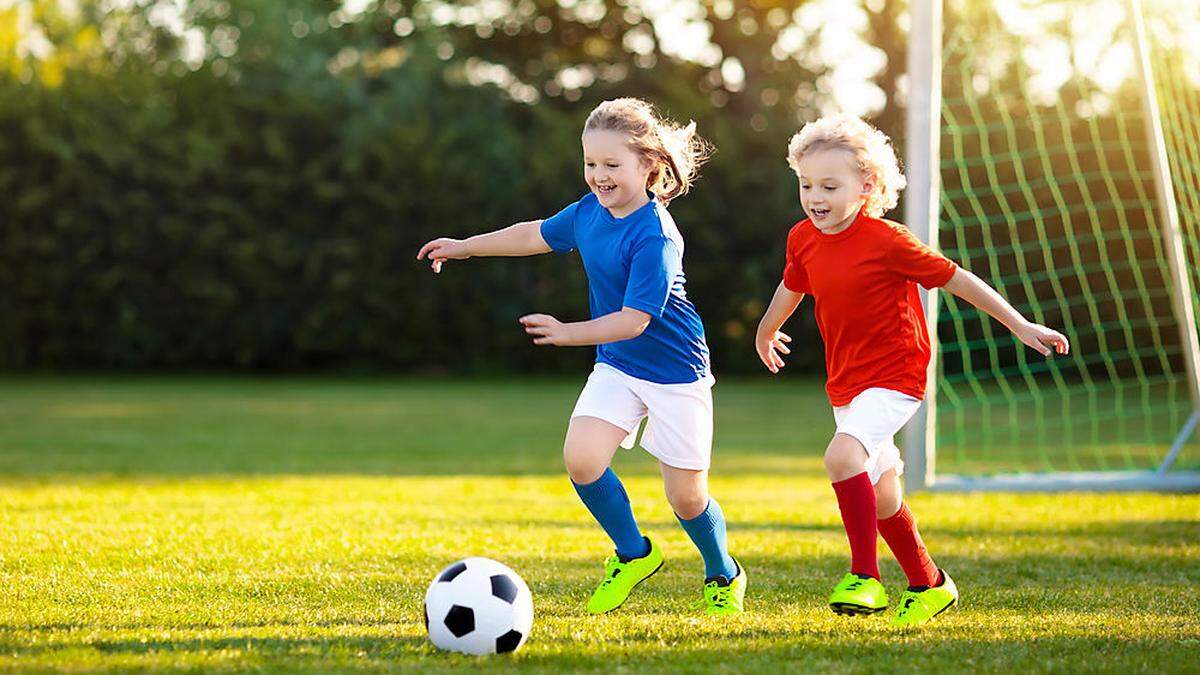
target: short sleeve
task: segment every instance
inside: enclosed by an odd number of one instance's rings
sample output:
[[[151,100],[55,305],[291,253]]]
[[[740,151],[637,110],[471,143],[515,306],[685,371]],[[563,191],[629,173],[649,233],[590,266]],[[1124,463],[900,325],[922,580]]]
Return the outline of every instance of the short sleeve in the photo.
[[[630,265],[630,272],[622,306],[645,312],[653,317],[661,317],[665,309],[673,279],[682,271],[682,257],[674,243],[666,237],[653,237],[637,244],[633,252]]]
[[[783,275],[783,283],[786,288],[794,293],[811,294],[811,288],[807,272],[799,259],[797,234],[794,230],[789,236],[786,249],[786,260]]]
[[[575,219],[579,206],[579,202],[575,202],[552,216],[542,221],[540,228],[540,232],[543,239],[554,251],[562,253],[568,252],[576,248],[575,231]]]
[[[888,256],[889,268],[907,279],[915,282],[926,288],[937,288],[945,285],[958,269],[957,265],[941,253],[934,250],[921,241],[906,228],[901,226],[897,228]]]

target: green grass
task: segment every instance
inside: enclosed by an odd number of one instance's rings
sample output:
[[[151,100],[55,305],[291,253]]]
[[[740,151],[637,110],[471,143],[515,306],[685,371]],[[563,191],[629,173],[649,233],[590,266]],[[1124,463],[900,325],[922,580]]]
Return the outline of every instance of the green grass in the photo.
[[[903,634],[889,630],[883,618],[849,619],[830,614],[822,600],[847,565],[847,547],[819,459],[833,422],[817,381],[721,382],[716,389],[718,425],[713,488],[730,520],[732,549],[750,571],[749,614],[715,623],[690,608],[699,595],[701,562],[665,504],[654,464],[641,452],[622,452],[616,460],[644,528],[662,541],[668,565],[613,616],[589,617],[582,610],[608,548],[560,469],[561,436],[581,380],[462,381],[202,378],[9,378],[0,380],[0,671],[102,670],[350,672],[375,670],[684,671],[1027,671],[1194,672],[1200,649],[1200,497],[1160,495],[916,495],[911,501],[934,557],[953,573],[963,593],[962,605],[922,632]],[[533,637],[515,656],[483,659],[438,653],[424,638],[420,604],[427,582],[446,563],[473,553],[496,558],[519,570],[534,591],[536,615]],[[898,594],[904,576],[881,546],[885,583]]]

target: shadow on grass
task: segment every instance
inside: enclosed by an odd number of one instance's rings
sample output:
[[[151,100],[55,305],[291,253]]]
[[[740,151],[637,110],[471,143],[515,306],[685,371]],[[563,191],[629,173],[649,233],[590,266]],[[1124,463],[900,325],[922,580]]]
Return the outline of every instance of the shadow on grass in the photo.
[[[1180,563],[1180,555],[1144,553],[1133,557],[1116,549],[1108,555],[1071,556],[1054,553],[1021,553],[935,554],[936,561],[955,576],[967,606],[988,611],[1022,611],[1029,617],[1064,610],[1091,612],[1100,618],[1114,611],[1129,612],[1157,611],[1166,614],[1187,614],[1200,600],[1200,570]],[[319,620],[278,619],[251,621],[213,619],[183,623],[148,620],[128,622],[109,620],[0,624],[2,632],[147,631],[155,634],[178,630],[214,631],[309,627],[313,628],[419,626],[421,601],[427,581],[441,565],[425,559],[396,561],[396,576],[368,588],[351,578],[335,584],[323,583],[321,592],[333,602],[358,594],[379,593],[398,602],[404,609],[381,616]],[[805,552],[800,541],[795,553],[764,555],[748,552],[738,557],[750,574],[752,592],[747,596],[767,612],[792,602],[821,607],[830,587],[845,571],[849,555]],[[533,551],[526,556],[510,556],[505,560],[526,578],[539,605],[539,615],[588,620],[581,607],[599,575],[601,556],[546,559]],[[631,598],[631,608],[639,614],[678,616],[681,593],[698,592],[703,580],[703,566],[696,552],[687,546],[671,548],[667,566]],[[308,578],[301,575],[275,579],[273,584],[259,587],[260,602],[283,607],[311,604],[312,594]],[[880,551],[885,583],[891,592],[903,585],[903,576],[885,549]],[[215,593],[246,597],[245,587],[227,585],[208,589]],[[1175,589],[1169,594],[1146,591],[1165,587]],[[9,642],[0,648],[22,648],[26,646]]]
[[[131,668],[141,654],[153,670],[155,655],[169,654],[173,665],[220,652],[224,666],[268,671],[295,670],[356,672],[411,668],[424,672],[471,668],[556,673],[581,671],[692,672],[807,672],[811,671],[1032,672],[1187,672],[1200,654],[1200,625],[1188,609],[1200,599],[1200,590],[1166,577],[1163,570],[1177,570],[1179,560],[1167,555],[1145,555],[1134,561],[1118,552],[1084,559],[1052,554],[943,555],[938,562],[954,572],[963,594],[962,606],[925,631],[903,633],[891,630],[883,620],[840,620],[824,615],[824,596],[847,562],[841,555],[745,557],[752,583],[748,599],[753,615],[723,623],[719,629],[680,610],[699,585],[697,565],[675,567],[643,586],[619,616],[589,617],[581,609],[599,564],[574,560],[521,564],[540,603],[541,626],[556,626],[552,634],[535,628],[534,645],[511,657],[479,659],[436,652],[419,630],[420,587],[397,587],[395,593],[410,609],[387,618],[311,621],[197,622],[193,624],[81,622],[1,625],[0,654],[50,662],[61,652],[95,667],[105,667],[105,657]],[[274,629],[348,629],[352,634],[329,636],[261,635]],[[174,631],[255,631],[253,636],[164,637]],[[1164,616],[1170,631],[1140,627],[1134,618],[1143,615]],[[794,618],[766,626],[757,619],[774,611]],[[104,638],[95,632],[140,631],[145,637]],[[886,571],[889,591],[903,582],[894,569]],[[19,641],[13,635],[25,632],[39,633],[38,639]],[[1157,591],[1166,583],[1174,587],[1170,598]]]
[[[479,448],[480,440],[476,435],[469,446],[448,447],[446,442],[416,447],[371,445],[355,448],[353,436],[344,435],[340,441],[305,442],[292,440],[283,435],[249,445],[244,440],[215,436],[202,443],[182,445],[179,438],[143,436],[131,431],[129,440],[107,439],[98,431],[95,436],[58,444],[50,439],[23,447],[0,441],[0,481],[42,480],[151,479],[299,476],[353,476],[422,478],[477,476],[509,478],[567,476],[561,457],[561,436],[515,443],[506,437],[487,448]],[[772,475],[782,479],[822,477],[819,453],[732,450],[715,452],[712,474],[717,479]],[[640,448],[619,452],[612,466],[624,477],[660,477],[658,461]]]
[[[992,538],[997,539],[1082,539],[1092,541],[1103,539],[1115,544],[1174,546],[1200,540],[1200,521],[1109,521],[1067,526],[1048,525],[1043,527],[986,526],[966,527],[956,525],[944,526],[931,519],[922,523],[922,532],[928,540]],[[802,534],[841,534],[844,530],[839,522],[771,521],[741,520],[729,518],[727,525],[730,536],[736,538],[738,533],[775,532]],[[513,518],[509,523],[514,526],[548,529],[594,531],[597,526],[590,520],[581,517],[577,519]],[[677,529],[681,526],[674,520],[638,518],[639,526],[651,532]],[[474,518],[456,516],[455,527],[500,526],[506,524],[486,515]]]
[[[566,379],[460,380],[176,377],[112,378],[50,377],[0,378],[0,477],[11,479],[117,477],[268,475],[342,475],[451,476],[466,474],[499,476],[564,475],[560,452],[572,405],[587,375]],[[716,460],[719,474],[731,476],[796,467],[797,449],[811,447],[816,462],[832,428],[828,408],[812,413],[822,424],[769,415],[772,405],[810,410],[823,393],[811,380],[799,380],[790,386],[734,381],[718,389]],[[634,475],[657,474],[657,466],[645,452],[620,453],[621,469]]]
[[[355,627],[374,627],[400,624],[398,619],[351,619],[305,621],[287,620],[272,620],[241,622],[228,622],[218,621],[187,623],[162,623],[147,621],[142,622],[124,623],[108,621],[90,623],[82,622],[62,622],[24,625],[20,624],[0,624],[0,631],[60,632],[88,630],[153,630],[157,632],[176,630],[189,630],[258,629],[272,627],[314,627],[318,628]]]
[[[401,635],[391,636],[365,635],[300,638],[276,637],[229,637],[185,639],[175,640],[158,638],[118,640],[95,640],[23,646],[0,643],[7,652],[33,656],[71,649],[87,649],[108,654],[145,654],[157,652],[192,653],[227,651],[242,651],[260,656],[266,654],[284,657],[303,657],[308,660],[322,654],[328,655],[335,651],[380,656],[426,652],[433,655],[436,651],[424,636]]]
[[[916,633],[896,633],[879,621],[871,627],[805,630],[731,627],[724,635],[701,634],[699,640],[648,634],[631,634],[600,644],[590,640],[548,639],[552,654],[527,648],[515,654],[497,657],[472,657],[438,652],[422,637],[345,636],[328,638],[252,638],[119,640],[43,646],[21,652],[27,656],[45,656],[61,650],[90,649],[105,655],[197,654],[223,652],[223,666],[238,668],[238,653],[245,655],[244,667],[260,671],[298,670],[354,672],[411,667],[423,672],[459,671],[465,668],[499,672],[745,672],[876,672],[889,671],[935,672],[992,671],[1019,672],[1188,672],[1198,651],[1195,642],[1168,642],[1153,636],[1116,639],[1109,636],[1028,636],[977,635],[972,626],[939,626]],[[92,666],[104,666],[99,658]]]

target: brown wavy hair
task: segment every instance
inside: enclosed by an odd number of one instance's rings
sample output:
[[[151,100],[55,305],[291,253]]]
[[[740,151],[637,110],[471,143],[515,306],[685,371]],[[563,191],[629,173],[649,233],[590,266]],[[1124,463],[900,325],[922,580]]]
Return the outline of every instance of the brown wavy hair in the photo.
[[[589,114],[583,132],[594,130],[614,131],[628,134],[631,148],[652,163],[653,167],[647,179],[647,189],[661,201],[667,203],[679,196],[687,193],[697,178],[699,167],[710,158],[714,148],[711,144],[697,135],[695,122],[691,121],[684,127],[658,116],[649,102],[634,98],[620,98],[602,102]]]

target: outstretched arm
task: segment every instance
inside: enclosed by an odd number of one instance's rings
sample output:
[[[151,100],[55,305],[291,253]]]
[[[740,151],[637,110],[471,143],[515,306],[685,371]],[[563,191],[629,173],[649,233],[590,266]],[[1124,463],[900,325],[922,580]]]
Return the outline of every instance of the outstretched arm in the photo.
[[[973,305],[1002,323],[1022,342],[1045,356],[1051,355],[1052,349],[1059,354],[1069,354],[1069,341],[1061,333],[1027,320],[991,287],[969,271],[959,268],[943,288]]]
[[[804,297],[804,293],[797,293],[789,290],[782,281],[778,286],[767,309],[760,321],[756,334],[755,345],[759,358],[773,374],[785,365],[782,355],[790,354],[790,350],[785,343],[791,343],[791,337],[779,331],[783,324],[792,314]]]
[[[547,314],[533,314],[521,317],[519,321],[525,328],[526,333],[534,336],[534,345],[581,346],[604,344],[633,338],[641,334],[650,323],[651,316],[645,312],[624,306],[621,310],[587,321],[564,323]]]
[[[429,259],[434,272],[439,274],[444,261],[452,259],[467,259],[474,256],[525,256],[551,252],[551,248],[542,237],[540,229],[542,220],[518,223],[500,230],[478,235],[462,240],[450,238],[439,238],[431,241],[422,246],[417,255],[417,261],[425,258]]]

